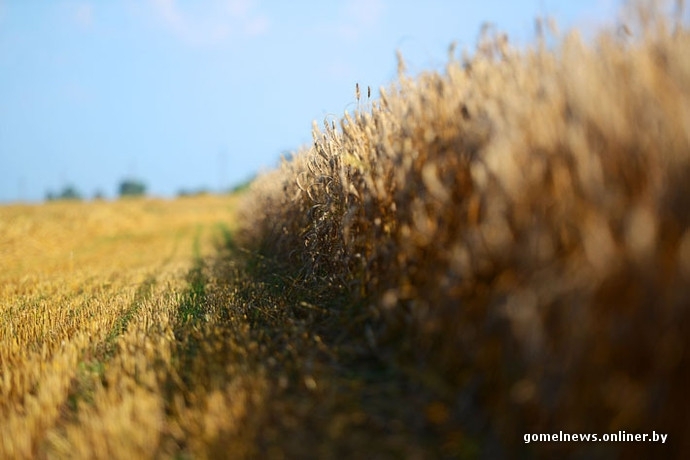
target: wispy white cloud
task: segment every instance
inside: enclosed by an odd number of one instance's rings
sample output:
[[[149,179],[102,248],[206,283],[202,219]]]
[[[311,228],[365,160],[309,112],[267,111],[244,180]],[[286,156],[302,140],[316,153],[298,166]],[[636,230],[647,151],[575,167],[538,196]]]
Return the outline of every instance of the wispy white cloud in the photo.
[[[383,14],[385,7],[383,0],[348,0],[345,7],[346,17],[361,27],[369,28],[377,25]]]
[[[338,21],[323,23],[317,26],[317,32],[342,40],[353,42],[362,38],[362,36],[375,28],[379,25],[385,11],[385,5],[384,0],[346,0],[341,6],[338,12]]]
[[[244,23],[244,30],[245,34],[251,36],[255,36],[262,35],[268,31],[270,23],[267,17],[263,16],[258,16]]]
[[[82,3],[84,2],[75,4],[73,16],[76,23],[80,26],[85,28],[89,28],[93,26],[94,22],[94,16],[93,5],[89,3]]]
[[[359,42],[368,34],[374,32],[380,25],[385,13],[386,7],[384,0],[346,0],[338,10],[338,20],[320,23],[314,29],[319,35],[342,42],[351,43]],[[356,67],[350,58],[346,58],[342,56],[321,62],[320,71],[324,76],[332,80],[351,80],[355,78],[356,72]]]
[[[225,42],[235,37],[257,36],[267,32],[270,25],[268,18],[258,12],[255,2],[251,0],[215,0],[201,3],[188,3],[175,0],[150,0],[156,15],[171,32],[179,39],[186,43],[194,45],[213,45]]]

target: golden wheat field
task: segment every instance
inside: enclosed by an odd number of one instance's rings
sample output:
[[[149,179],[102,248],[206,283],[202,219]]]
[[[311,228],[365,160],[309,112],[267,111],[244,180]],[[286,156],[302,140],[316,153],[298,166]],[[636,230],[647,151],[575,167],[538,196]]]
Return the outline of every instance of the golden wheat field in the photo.
[[[357,111],[313,127],[313,141],[237,196],[0,206],[0,458],[687,458],[690,453],[690,108],[690,34],[680,1],[677,16],[663,14],[649,2],[631,2],[624,24],[590,39],[551,28],[526,49],[514,48],[502,34],[484,35],[474,53],[451,52],[445,70],[408,76],[401,56],[398,79],[375,100],[359,101],[363,89],[356,85]],[[558,442],[540,434],[594,435],[599,440]],[[624,443],[610,439],[622,433],[633,434]]]
[[[160,452],[177,453],[176,440],[194,432],[199,443],[231,421],[234,413],[243,411],[241,399],[225,406],[222,397],[212,392],[188,405],[177,397],[194,398],[195,390],[186,388],[186,369],[181,368],[181,342],[187,331],[178,330],[187,319],[180,317],[187,309],[192,317],[195,292],[202,288],[199,261],[210,253],[231,227],[235,197],[207,197],[172,200],[126,200],[115,202],[59,202],[42,205],[16,205],[0,207],[0,379],[0,458],[56,457],[61,458],[142,458]],[[212,324],[215,318],[206,310],[201,321]],[[189,409],[212,404],[211,412]],[[213,411],[224,411],[221,422],[215,418]]]
[[[41,205],[15,205],[0,207],[0,245],[3,267],[0,302],[0,458],[315,458],[351,456],[368,451],[384,457],[431,453],[433,438],[412,437],[418,428],[405,426],[395,412],[415,418],[419,403],[399,410],[405,384],[366,357],[366,346],[348,337],[349,325],[323,305],[310,304],[315,294],[302,288],[293,280],[281,279],[272,262],[236,248],[231,236],[237,225],[235,207],[240,197],[207,196],[172,200],[126,200],[115,202],[57,202]],[[429,417],[444,417],[444,409],[431,406]],[[338,338],[325,339],[336,329]],[[338,307],[332,298],[329,307]]]

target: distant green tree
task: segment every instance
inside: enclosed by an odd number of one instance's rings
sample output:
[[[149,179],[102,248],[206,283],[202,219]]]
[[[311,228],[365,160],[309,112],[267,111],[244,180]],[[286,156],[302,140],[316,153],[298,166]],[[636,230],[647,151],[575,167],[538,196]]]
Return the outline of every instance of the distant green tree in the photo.
[[[46,201],[65,200],[81,200],[82,197],[79,191],[72,185],[66,185],[61,192],[56,194],[49,190],[46,194]]]
[[[145,195],[146,191],[146,185],[141,181],[134,179],[125,179],[120,183],[119,188],[119,193],[120,197],[124,197],[141,196]]]
[[[82,198],[81,195],[74,186],[69,185],[65,187],[64,187],[60,195],[60,199],[79,200]]]
[[[206,195],[210,193],[208,189],[204,187],[200,187],[196,189],[185,189],[185,188],[178,190],[177,195],[177,197],[190,197]]]

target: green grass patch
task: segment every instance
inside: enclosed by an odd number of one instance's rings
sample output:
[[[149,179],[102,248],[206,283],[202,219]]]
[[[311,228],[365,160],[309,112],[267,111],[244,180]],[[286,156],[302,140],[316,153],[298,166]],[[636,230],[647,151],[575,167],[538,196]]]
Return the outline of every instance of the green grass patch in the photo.
[[[142,303],[149,299],[156,281],[155,277],[153,275],[148,277],[139,287],[136,292],[133,300],[129,307],[122,316],[117,319],[106,340],[107,343],[112,343],[120,335],[125,332],[128,324],[139,309]]]
[[[216,229],[221,236],[220,241],[218,245],[222,249],[232,250],[236,250],[237,246],[234,237],[227,224],[223,222],[218,222],[216,225]]]
[[[206,298],[206,286],[208,279],[204,271],[204,261],[202,257],[200,240],[201,236],[201,227],[198,225],[193,242],[193,253],[194,261],[193,266],[187,275],[187,281],[188,285],[178,308],[178,323],[184,324],[192,320],[202,320],[205,310],[204,306]]]
[[[200,261],[188,272],[187,277],[188,286],[178,307],[178,321],[183,324],[191,320],[199,320],[203,318],[204,312],[204,304],[206,297],[206,285],[207,279],[204,273],[203,261]]]
[[[87,354],[78,365],[77,374],[72,381],[67,400],[67,410],[66,416],[74,416],[77,412],[79,404],[84,403],[89,404],[93,403],[93,395],[97,381],[103,381],[108,361],[115,355],[117,338],[123,334],[143,303],[150,299],[156,280],[155,275],[150,275],[140,284],[135,293],[133,300],[123,314],[117,318],[113,326],[107,335],[104,341],[99,344],[92,353]]]

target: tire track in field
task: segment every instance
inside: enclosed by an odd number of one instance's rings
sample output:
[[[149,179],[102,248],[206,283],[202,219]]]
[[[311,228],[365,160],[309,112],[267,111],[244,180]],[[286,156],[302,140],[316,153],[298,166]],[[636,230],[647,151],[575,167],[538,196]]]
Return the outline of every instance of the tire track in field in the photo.
[[[103,341],[93,346],[91,351],[82,352],[76,373],[72,379],[68,396],[61,409],[61,419],[56,425],[60,425],[64,422],[75,419],[78,413],[80,404],[93,404],[93,394],[98,382],[104,380],[106,367],[117,352],[117,339],[123,335],[140,310],[144,303],[151,299],[154,289],[161,275],[177,254],[183,235],[179,232],[173,241],[172,247],[169,253],[156,269],[147,275],[143,281],[139,284],[129,305],[116,320]]]
[[[139,392],[158,415],[147,420],[165,420],[151,435],[150,447],[163,456],[195,455],[205,451],[211,458],[225,451],[230,438],[234,454],[241,458],[255,436],[246,433],[246,424],[242,423],[252,403],[250,399],[261,386],[262,377],[255,364],[249,365],[246,348],[249,342],[244,321],[228,321],[224,311],[219,307],[218,284],[213,271],[214,253],[205,254],[209,240],[228,245],[231,240],[230,232],[225,224],[217,223],[212,226],[198,225],[191,239],[192,263],[186,272],[181,290],[161,284],[165,275],[172,273],[165,269],[172,256],[139,285],[130,303],[113,324],[105,339],[98,344],[94,353],[81,363],[61,419],[55,426],[49,451],[67,453],[72,451],[68,446],[89,445],[89,439],[98,439],[101,428],[80,430],[89,420],[104,417],[116,422],[118,413],[125,410],[133,392]],[[137,362],[135,371],[118,368],[132,361],[133,354],[148,354],[147,344],[139,342],[139,338],[157,347],[151,356]],[[149,324],[152,312],[160,308],[166,309],[163,328]],[[114,395],[124,382],[132,387],[118,399]],[[141,417],[140,409],[135,409],[132,417]],[[152,426],[139,421],[141,429]],[[128,336],[124,342],[119,338],[124,335]],[[144,401],[136,406],[146,407]],[[169,302],[162,299],[169,295]]]
[[[173,329],[175,342],[172,349],[171,365],[161,385],[167,423],[170,428],[163,433],[158,448],[159,454],[179,458],[227,458],[230,452],[233,458],[252,458],[257,453],[254,444],[257,426],[251,413],[262,412],[263,391],[266,387],[264,373],[257,354],[251,353],[257,343],[251,336],[246,316],[232,313],[228,304],[236,300],[226,288],[231,287],[217,274],[218,251],[232,246],[232,235],[227,225],[220,223],[205,228],[216,244],[213,253],[204,255],[201,251],[201,228],[197,229],[193,246],[194,264],[186,274],[186,287],[176,306]]]

